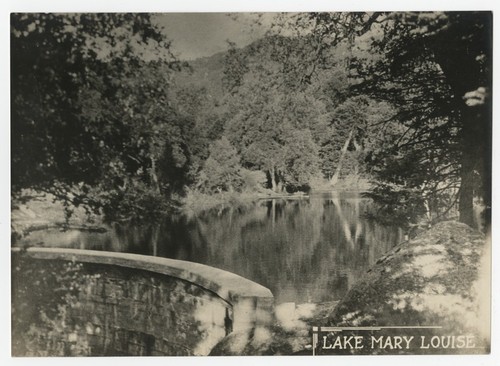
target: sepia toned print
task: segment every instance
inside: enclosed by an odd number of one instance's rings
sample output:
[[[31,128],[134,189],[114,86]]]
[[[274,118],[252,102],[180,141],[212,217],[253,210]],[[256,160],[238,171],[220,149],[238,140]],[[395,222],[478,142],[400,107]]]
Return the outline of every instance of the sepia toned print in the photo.
[[[492,81],[492,12],[392,12],[271,13],[11,13],[11,192],[12,356],[114,356],[490,354],[491,250]]]

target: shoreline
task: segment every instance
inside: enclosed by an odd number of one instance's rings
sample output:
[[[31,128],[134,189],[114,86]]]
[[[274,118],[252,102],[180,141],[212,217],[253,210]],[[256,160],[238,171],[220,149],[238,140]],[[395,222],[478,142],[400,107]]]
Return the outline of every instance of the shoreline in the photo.
[[[51,229],[72,230],[99,232],[106,232],[110,227],[104,223],[104,216],[93,214],[89,216],[82,207],[74,207],[70,218],[66,219],[63,204],[48,192],[35,195],[30,192],[22,196],[32,197],[26,201],[20,200],[12,202],[11,215],[11,235],[14,241],[25,236],[34,231]],[[292,201],[305,200],[317,195],[326,194],[362,194],[368,192],[364,190],[332,190],[321,189],[312,190],[308,193],[303,192],[297,193],[253,192],[227,192],[211,194],[206,194],[198,192],[189,192],[180,203],[179,212],[188,216],[194,216],[214,209],[239,208],[249,206],[267,200],[288,200]]]
[[[214,209],[223,209],[227,206],[232,206],[236,208],[246,206],[260,201],[273,200],[298,200],[309,199],[315,196],[325,194],[340,195],[344,194],[355,195],[360,195],[369,192],[367,189],[351,190],[338,189],[326,190],[322,189],[320,190],[312,190],[308,193],[302,192],[300,194],[294,193],[259,193],[237,192],[227,192],[212,194],[206,194],[197,192],[189,193],[187,197],[183,200],[183,204],[181,207],[181,212],[186,213],[190,215],[197,214]]]
[[[35,231],[52,229],[73,230],[96,232],[106,232],[109,226],[104,223],[104,219],[103,215],[88,214],[83,207],[76,207],[72,208],[72,214],[68,219],[65,215],[64,205],[51,194],[47,193],[39,193],[35,194],[27,191],[23,196],[31,198],[25,201],[21,199],[11,202],[11,218],[10,222],[11,230],[11,244]]]

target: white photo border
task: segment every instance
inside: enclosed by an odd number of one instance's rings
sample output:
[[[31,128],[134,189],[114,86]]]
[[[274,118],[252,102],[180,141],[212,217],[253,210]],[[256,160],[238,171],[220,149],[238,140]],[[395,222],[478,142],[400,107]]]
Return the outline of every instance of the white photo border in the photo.
[[[426,364],[457,365],[492,365],[500,363],[500,326],[499,322],[500,306],[500,283],[499,278],[500,254],[500,219],[496,205],[500,197],[499,167],[500,155],[498,125],[493,123],[493,151],[492,274],[492,321],[491,354],[478,356],[337,356],[315,357],[310,356],[236,357],[158,357],[140,358],[136,357],[106,358],[11,358],[10,353],[10,163],[10,24],[9,13],[14,12],[265,12],[288,11],[358,11],[383,10],[492,10],[494,14],[494,70],[497,70],[499,43],[498,1],[492,0],[423,0],[416,2],[406,2],[391,0],[381,0],[377,1],[359,0],[355,2],[319,0],[246,0],[215,0],[207,1],[199,0],[165,1],[143,0],[139,1],[125,0],[81,0],[77,1],[61,0],[51,0],[43,2],[39,0],[3,0],[1,4],[0,39],[4,56],[0,57],[2,78],[2,131],[0,135],[0,170],[2,174],[0,181],[0,232],[2,251],[0,258],[1,281],[0,290],[3,295],[0,301],[0,361],[2,365],[107,365],[113,362],[131,366],[140,363],[159,365],[172,362],[184,365],[232,365],[236,363],[242,366],[260,364],[270,365],[285,364],[300,365],[304,364],[325,365],[335,363],[346,365],[381,365],[388,366],[405,364],[414,365]],[[493,93],[493,122],[500,113],[497,93]],[[498,85],[498,73],[494,72],[493,86]]]

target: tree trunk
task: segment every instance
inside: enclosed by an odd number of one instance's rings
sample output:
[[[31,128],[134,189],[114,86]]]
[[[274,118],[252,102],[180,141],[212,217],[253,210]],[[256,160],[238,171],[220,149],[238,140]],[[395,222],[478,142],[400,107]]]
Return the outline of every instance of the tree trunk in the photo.
[[[151,238],[153,252],[153,256],[157,256],[158,254],[158,244],[160,236],[160,226],[159,224],[155,224],[152,228],[152,240]]]
[[[474,208],[473,201],[475,196],[483,198],[485,206],[488,207],[491,201],[486,198],[490,190],[489,183],[484,184],[485,180],[491,183],[491,173],[489,163],[491,160],[491,120],[487,105],[473,106],[467,106],[462,100],[461,109],[461,123],[462,125],[460,139],[461,158],[459,200],[459,221],[473,227],[477,226],[474,217]],[[488,219],[486,219],[486,225],[488,226]]]
[[[270,169],[269,172],[271,178],[272,190],[275,192],[277,192],[277,187],[275,173],[275,169],[274,167]]]
[[[472,174],[470,169],[472,165],[468,162],[463,161],[461,169],[461,183],[459,193],[459,221],[464,223],[474,228],[473,205],[473,183]],[[465,158],[467,160],[471,160],[466,157]]]
[[[278,193],[282,193],[284,190],[283,183],[280,181],[278,181],[277,186],[277,191]]]
[[[333,186],[337,183],[344,159],[351,139],[353,134],[354,127],[352,127],[341,151],[341,155],[335,172],[333,176],[330,180],[330,184]]]
[[[483,157],[477,155],[477,146],[483,142],[475,140],[480,136],[477,130],[478,117],[474,108],[466,106],[462,108],[462,112],[461,151],[462,155],[461,159],[460,180],[461,180],[459,192],[459,221],[468,225],[474,228],[473,202],[474,196],[474,176],[478,160]]]
[[[356,186],[358,186],[359,180],[359,155],[362,149],[361,145],[358,144],[355,137],[354,139],[353,137],[353,144],[355,148],[356,154],[354,161],[354,176],[356,180]]]
[[[478,62],[474,53],[463,47],[462,40],[457,39],[445,49],[434,47],[436,59],[444,73],[448,82],[452,88],[457,108],[460,112],[461,131],[460,142],[461,158],[459,201],[459,221],[474,227],[473,200],[475,194],[483,198],[486,207],[485,218],[486,230],[489,230],[489,210],[491,203],[491,129],[492,121],[491,98],[488,94],[483,101],[475,105],[468,105],[463,101],[466,93],[474,91],[481,87],[485,88],[487,93],[491,93],[492,83],[491,68],[492,50],[487,44],[482,51],[487,56],[485,65]],[[485,42],[492,39],[492,14],[485,12],[483,22],[484,26],[483,33],[478,37]],[[475,187],[474,174],[478,174],[482,183]]]
[[[155,192],[159,193],[160,191],[159,183],[158,178],[156,172],[156,160],[152,155],[150,159],[151,160],[151,164],[150,175],[152,185]]]

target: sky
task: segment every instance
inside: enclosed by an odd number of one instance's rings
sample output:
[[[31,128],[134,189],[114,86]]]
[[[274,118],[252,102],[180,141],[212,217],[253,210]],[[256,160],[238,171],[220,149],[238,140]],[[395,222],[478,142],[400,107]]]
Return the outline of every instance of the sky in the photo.
[[[239,47],[245,46],[262,37],[269,28],[271,23],[272,13],[267,13],[260,18],[260,24],[254,22],[259,19],[258,14],[246,13],[231,14],[225,13],[171,13],[167,14],[159,14],[154,17],[159,26],[164,28],[164,32],[172,42],[171,48],[174,54],[184,60],[191,60],[202,57],[209,56],[228,49],[228,40],[235,43]]]

